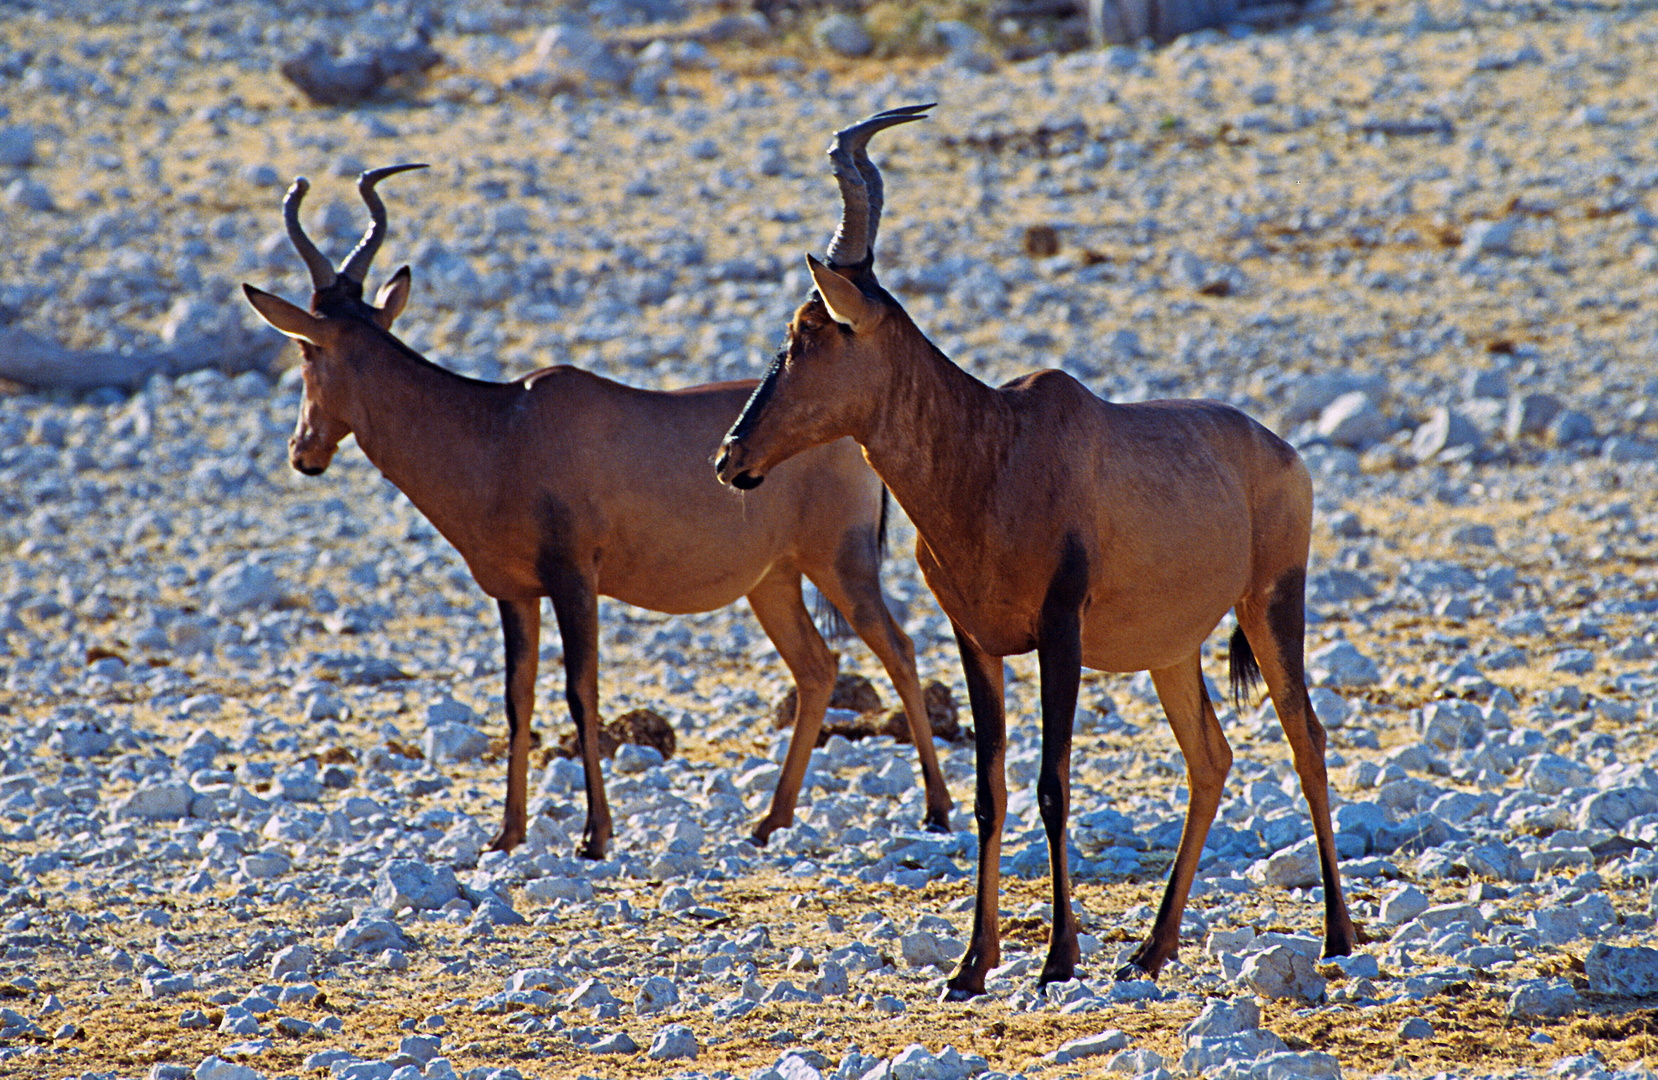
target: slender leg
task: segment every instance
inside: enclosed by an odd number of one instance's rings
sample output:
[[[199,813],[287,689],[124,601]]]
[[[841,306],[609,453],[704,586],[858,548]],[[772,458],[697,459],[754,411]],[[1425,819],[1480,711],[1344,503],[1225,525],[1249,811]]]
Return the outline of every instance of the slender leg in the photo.
[[[1076,920],[1070,901],[1067,840],[1070,760],[1074,719],[1080,681],[1082,608],[1088,585],[1088,559],[1077,538],[1068,536],[1060,564],[1045,596],[1038,629],[1038,655],[1042,720],[1041,762],[1038,783],[1038,803],[1049,845],[1053,916],[1048,954],[1038,985],[1073,979],[1079,955]]]
[[[811,579],[837,609],[844,613],[857,634],[880,660],[900,697],[922,769],[926,801],[923,827],[932,832],[950,832],[949,817],[954,805],[939,766],[915,662],[913,644],[893,618],[882,595],[874,543],[867,542],[860,544],[844,543],[832,577]]]
[[[590,580],[573,567],[550,563],[542,568],[543,583],[550,594],[561,636],[566,670],[566,701],[577,730],[583,761],[588,812],[579,857],[597,860],[604,857],[613,828],[600,767],[597,667],[598,639],[597,594]]]
[[[508,851],[523,841],[526,834],[527,773],[538,662],[540,619],[540,597],[498,601],[505,643],[505,705],[509,728],[509,754],[506,801],[501,829],[488,846],[488,850]]]
[[[1304,570],[1296,569],[1281,576],[1264,605],[1248,596],[1236,608],[1239,620],[1258,663],[1293,754],[1294,764],[1310,811],[1319,857],[1325,905],[1325,956],[1349,955],[1359,941],[1341,887],[1330,808],[1325,758],[1326,734],[1311,707],[1304,676]]]
[[[1006,811],[1005,763],[1006,735],[1003,673],[1000,659],[987,654],[956,624],[955,630],[975,728],[975,758],[976,780],[974,813],[980,840],[974,924],[968,948],[947,983],[944,1000],[961,1001],[983,993],[986,973],[1000,963],[999,938],[999,865],[1002,830]]]
[[[1116,973],[1118,979],[1149,977],[1155,979],[1164,963],[1176,955],[1183,911],[1209,829],[1216,813],[1233,757],[1203,683],[1199,654],[1194,653],[1186,662],[1151,673],[1158,696],[1187,764],[1189,798],[1187,811],[1174,865],[1150,934]]]
[[[1055,642],[1044,641],[1038,652],[1042,716],[1041,762],[1038,783],[1038,803],[1049,845],[1053,916],[1048,955],[1038,981],[1039,985],[1072,979],[1080,956],[1077,940],[1078,927],[1070,901],[1067,834],[1070,760],[1073,724],[1080,679],[1080,622],[1074,618],[1069,639]]]
[[[747,597],[753,611],[795,679],[797,690],[797,708],[788,751],[769,810],[754,829],[750,839],[763,847],[775,830],[792,825],[800,788],[833,690],[838,663],[812,621],[802,595],[800,576],[795,569],[778,567],[767,574]]]

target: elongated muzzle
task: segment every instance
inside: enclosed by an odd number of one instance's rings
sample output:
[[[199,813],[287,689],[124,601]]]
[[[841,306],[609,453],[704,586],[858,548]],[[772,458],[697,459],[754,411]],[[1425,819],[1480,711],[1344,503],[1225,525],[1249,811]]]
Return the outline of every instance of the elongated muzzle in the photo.
[[[728,436],[722,443],[715,464],[716,474],[721,483],[739,490],[747,491],[758,487],[765,479],[764,475],[749,471],[746,467],[748,456],[747,449],[740,440]]]

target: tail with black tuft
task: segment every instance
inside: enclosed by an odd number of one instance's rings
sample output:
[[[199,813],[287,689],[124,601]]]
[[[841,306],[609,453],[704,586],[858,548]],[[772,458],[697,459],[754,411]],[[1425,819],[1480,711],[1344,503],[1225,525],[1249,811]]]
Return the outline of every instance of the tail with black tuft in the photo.
[[[828,641],[836,641],[848,637],[851,633],[850,625],[844,616],[822,593],[818,591],[814,607],[814,620],[821,635]]]
[[[887,553],[888,537],[889,514],[891,498],[889,489],[883,484],[881,490],[881,502],[877,538],[877,562],[883,562]]]
[[[1236,627],[1230,639],[1229,680],[1234,709],[1241,714],[1246,700],[1251,699],[1262,680],[1260,668],[1242,628]]]
[[[814,620],[820,632],[827,641],[834,641],[846,638],[853,632],[850,625],[842,613],[819,592],[814,607]],[[884,562],[887,552],[889,516],[891,495],[884,483],[881,488],[881,498],[876,537],[876,552],[877,572],[880,563]]]

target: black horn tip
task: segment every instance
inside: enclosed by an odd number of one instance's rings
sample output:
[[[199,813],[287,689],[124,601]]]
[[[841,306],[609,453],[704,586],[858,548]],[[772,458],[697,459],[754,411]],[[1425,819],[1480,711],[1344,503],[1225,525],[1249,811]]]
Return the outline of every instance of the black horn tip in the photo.
[[[936,102],[910,105],[895,108],[876,113],[836,133],[837,145],[843,140],[866,139],[877,131],[911,121],[925,119],[927,111],[935,107]]]
[[[405,171],[428,168],[428,163],[404,163],[364,171],[359,177],[359,185],[366,184],[372,186],[387,177]]]

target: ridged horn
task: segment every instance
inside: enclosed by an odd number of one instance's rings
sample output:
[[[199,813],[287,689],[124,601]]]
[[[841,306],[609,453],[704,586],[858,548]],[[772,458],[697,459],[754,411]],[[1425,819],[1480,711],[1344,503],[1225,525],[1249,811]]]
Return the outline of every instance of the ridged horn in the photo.
[[[359,176],[358,189],[371,214],[371,225],[348,257],[338,274],[361,285],[385,237],[387,222],[385,206],[374,188],[384,178],[400,172],[429,167],[424,163],[407,163],[366,171]]]
[[[883,201],[883,186],[879,171],[867,156],[867,144],[872,134],[889,127],[922,118],[937,103],[926,103],[887,110],[873,115],[837,133],[828,151],[843,200],[843,217],[826,253],[831,267],[847,267],[871,262]]]
[[[305,233],[299,219],[299,207],[310,186],[305,177],[296,177],[285,196],[283,204],[284,217],[289,237],[310,272],[314,289],[319,291],[327,288],[335,282],[336,275],[332,265],[320,252]]]

